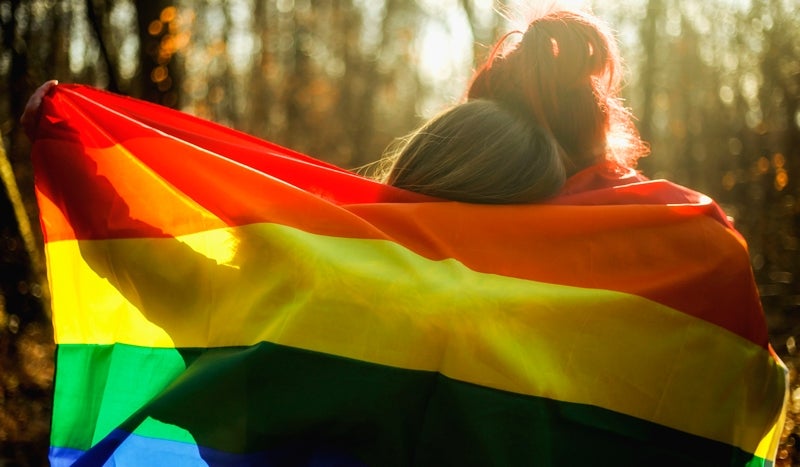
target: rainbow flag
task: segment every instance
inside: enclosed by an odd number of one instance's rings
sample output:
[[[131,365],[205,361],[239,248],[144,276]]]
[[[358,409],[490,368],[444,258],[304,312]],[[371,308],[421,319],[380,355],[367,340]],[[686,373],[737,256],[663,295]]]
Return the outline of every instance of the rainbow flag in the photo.
[[[61,84],[45,99],[32,155],[51,286],[57,358],[50,458],[52,465],[178,466],[187,465],[436,465],[772,465],[781,429],[787,382],[785,368],[772,353],[744,242],[711,199],[664,181],[591,182],[591,171],[571,179],[564,195],[545,205],[489,206],[446,202],[388,187],[298,153],[179,112],[82,86]]]

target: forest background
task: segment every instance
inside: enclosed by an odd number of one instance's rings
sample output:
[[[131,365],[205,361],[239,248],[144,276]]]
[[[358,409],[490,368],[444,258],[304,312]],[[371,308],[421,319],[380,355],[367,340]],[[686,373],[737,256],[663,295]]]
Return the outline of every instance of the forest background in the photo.
[[[435,0],[0,0],[0,150],[0,328],[0,466],[46,465],[53,376],[53,342],[48,293],[29,156],[30,146],[18,122],[28,96],[46,79],[88,84],[177,108],[348,168],[358,168],[376,160],[390,143],[445,106],[461,98],[471,71],[502,33],[520,26],[513,21],[553,3],[541,1]],[[666,178],[708,194],[721,204],[748,241],[753,267],[769,323],[772,343],[792,371],[792,395],[778,465],[800,465],[798,450],[800,395],[794,369],[800,362],[796,339],[800,339],[800,42],[800,0],[623,0],[615,2],[565,2],[590,8],[617,31],[626,65],[624,94],[644,138],[651,143],[652,153],[638,167],[651,178]]]

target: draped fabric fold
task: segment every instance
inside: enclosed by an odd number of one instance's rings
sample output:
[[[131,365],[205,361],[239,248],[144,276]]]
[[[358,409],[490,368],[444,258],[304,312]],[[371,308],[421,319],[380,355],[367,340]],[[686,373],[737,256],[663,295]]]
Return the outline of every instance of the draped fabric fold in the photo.
[[[485,206],[443,201],[389,187],[282,147],[173,110],[79,85],[59,85],[44,101],[32,155],[51,287],[57,359],[50,457],[52,465],[767,465],[774,460],[786,394],[786,369],[769,348],[766,326],[744,242],[710,198],[667,182],[608,175],[600,166],[570,179],[563,195],[541,205]]]

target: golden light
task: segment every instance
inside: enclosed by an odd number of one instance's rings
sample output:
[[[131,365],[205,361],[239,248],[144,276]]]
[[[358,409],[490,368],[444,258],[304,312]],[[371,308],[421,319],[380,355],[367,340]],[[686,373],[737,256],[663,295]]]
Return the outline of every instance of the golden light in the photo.
[[[722,179],[722,185],[725,190],[730,191],[736,184],[736,175],[731,171],[727,171],[724,175]]]
[[[781,153],[777,153],[773,155],[772,163],[774,167],[779,168],[783,168],[785,165],[785,158],[783,154]]]
[[[170,6],[165,8],[161,11],[160,20],[165,23],[168,23],[174,20],[177,15],[177,10],[175,6]]]
[[[159,35],[163,29],[163,24],[161,21],[157,20],[153,20],[148,26],[148,33],[153,36]]]
[[[160,48],[162,50],[167,54],[170,55],[174,54],[176,50],[176,42],[174,36],[168,34],[163,37],[161,41]]]
[[[152,82],[159,83],[165,80],[169,76],[168,69],[164,66],[158,66],[152,70],[151,75]]]
[[[770,166],[770,162],[767,158],[762,156],[758,159],[757,164],[757,170],[758,174],[764,174],[768,172]]]
[[[776,174],[774,183],[776,190],[781,191],[785,188],[788,183],[789,178],[788,177],[788,173],[783,169],[778,169]]]

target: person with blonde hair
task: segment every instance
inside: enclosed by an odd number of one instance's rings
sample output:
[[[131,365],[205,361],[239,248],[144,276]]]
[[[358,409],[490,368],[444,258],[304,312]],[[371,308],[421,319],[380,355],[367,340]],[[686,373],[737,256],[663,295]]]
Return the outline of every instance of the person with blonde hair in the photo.
[[[557,145],[552,137],[532,122],[497,102],[478,99],[454,106],[439,114],[402,140],[400,145],[384,161],[392,164],[381,178],[383,182],[393,186],[445,199],[472,203],[501,204],[533,203],[551,197],[559,191],[565,181],[565,171]]]

